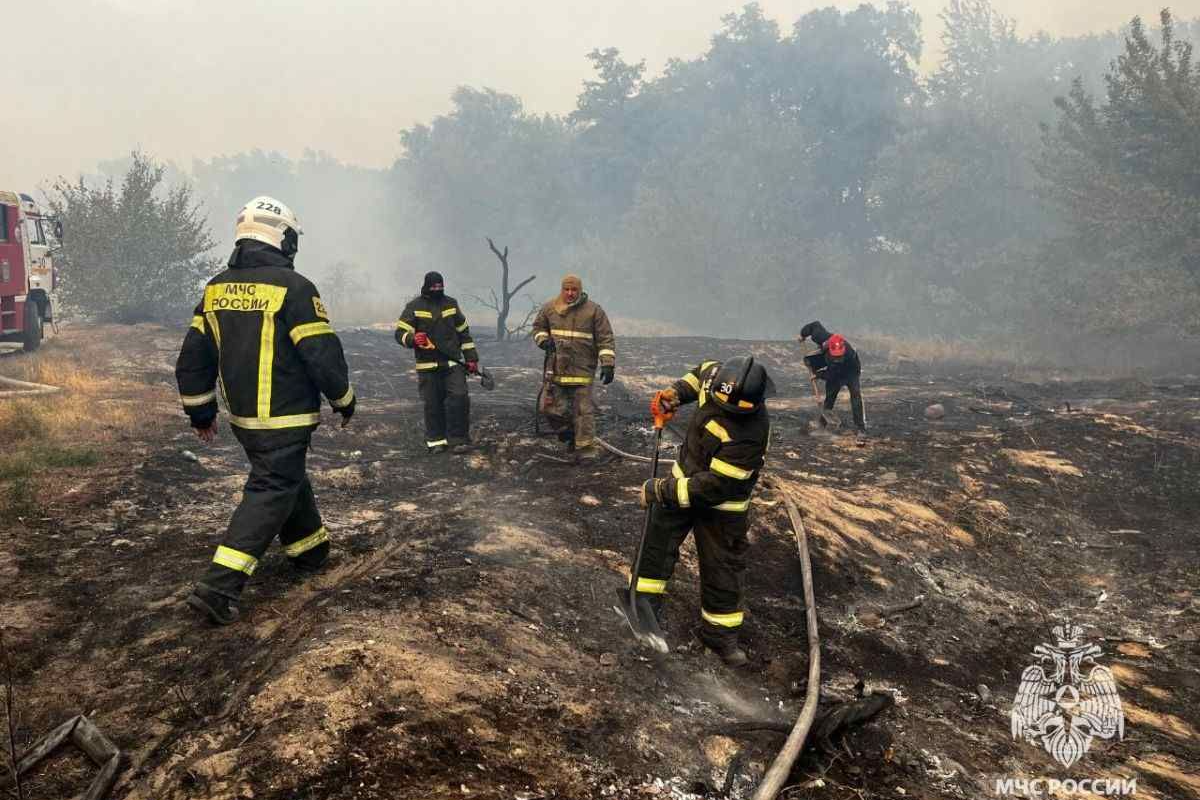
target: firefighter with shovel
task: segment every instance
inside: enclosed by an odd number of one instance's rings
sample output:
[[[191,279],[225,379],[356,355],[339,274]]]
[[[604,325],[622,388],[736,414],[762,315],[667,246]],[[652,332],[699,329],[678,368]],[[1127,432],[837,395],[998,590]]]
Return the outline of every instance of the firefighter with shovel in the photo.
[[[470,404],[466,379],[468,374],[482,376],[487,384],[492,379],[480,370],[478,357],[468,324],[457,301],[444,293],[444,278],[437,272],[429,272],[424,276],[420,295],[408,303],[396,323],[395,338],[399,344],[414,350],[420,397],[423,401],[426,445],[429,453],[438,454],[452,448],[460,449],[469,445],[469,418]]]
[[[829,426],[832,420],[836,420],[833,410],[842,388],[848,389],[857,436],[861,441],[867,436],[865,407],[861,389],[861,360],[856,350],[839,334],[832,334],[817,320],[804,325],[798,339],[802,344],[809,337],[820,350],[803,358],[810,372],[814,395],[816,394],[816,381],[822,378],[825,382],[825,393],[819,422],[822,428]]]
[[[748,547],[748,518],[751,496],[765,462],[771,428],[765,402],[775,392],[774,384],[764,367],[748,356],[724,362],[706,361],[667,389],[656,394],[651,406],[656,429],[655,469],[662,428],[682,404],[698,403],[670,477],[658,478],[654,470],[641,489],[641,504],[647,508],[646,524],[632,570],[634,578],[629,588],[618,589],[618,608],[640,641],[665,653],[663,599],[687,534],[694,533],[701,575],[701,623],[697,636],[729,666],[743,666],[748,660],[738,641],[743,618],[743,577]]]

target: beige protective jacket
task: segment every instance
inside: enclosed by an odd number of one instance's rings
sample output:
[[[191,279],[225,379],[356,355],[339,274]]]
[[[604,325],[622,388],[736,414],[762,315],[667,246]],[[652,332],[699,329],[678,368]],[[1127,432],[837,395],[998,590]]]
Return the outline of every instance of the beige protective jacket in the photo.
[[[555,383],[565,386],[591,385],[598,365],[615,366],[615,339],[610,321],[602,308],[590,300],[585,292],[575,303],[568,306],[557,298],[548,302],[540,309],[533,324],[534,340],[539,346],[548,338],[553,338],[556,348],[552,359],[551,372]]]

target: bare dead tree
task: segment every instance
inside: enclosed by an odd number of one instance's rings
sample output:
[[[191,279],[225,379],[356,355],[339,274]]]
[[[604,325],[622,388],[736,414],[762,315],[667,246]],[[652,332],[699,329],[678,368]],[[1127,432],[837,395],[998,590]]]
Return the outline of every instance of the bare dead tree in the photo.
[[[527,294],[525,297],[530,303],[530,307],[522,321],[519,325],[511,328],[507,328],[507,337],[512,338],[522,334],[527,338],[532,335],[532,324],[533,320],[540,308],[538,302],[531,296]]]
[[[497,312],[497,341],[504,341],[508,336],[520,331],[528,323],[528,319],[514,331],[510,331],[507,327],[507,321],[511,308],[511,302],[521,289],[537,278],[531,275],[509,290],[510,271],[508,260],[509,248],[505,246],[502,253],[496,246],[490,236],[487,240],[490,249],[500,261],[502,270],[501,291],[498,297],[494,290],[490,290],[491,297],[490,301],[479,299],[481,303]]]
[[[14,698],[15,694],[11,664],[3,627],[0,625],[0,668],[3,672],[4,688],[4,699],[8,753],[10,766],[15,787],[17,800],[24,800],[23,786],[18,765],[18,757],[16,741],[16,723],[14,707]]]

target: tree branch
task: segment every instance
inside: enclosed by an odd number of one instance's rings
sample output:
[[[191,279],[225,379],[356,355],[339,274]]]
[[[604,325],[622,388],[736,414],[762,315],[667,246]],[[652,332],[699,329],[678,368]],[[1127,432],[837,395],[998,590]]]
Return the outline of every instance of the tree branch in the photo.
[[[523,288],[531,282],[536,279],[536,275],[532,275],[520,283],[508,294],[509,298],[513,297]]]

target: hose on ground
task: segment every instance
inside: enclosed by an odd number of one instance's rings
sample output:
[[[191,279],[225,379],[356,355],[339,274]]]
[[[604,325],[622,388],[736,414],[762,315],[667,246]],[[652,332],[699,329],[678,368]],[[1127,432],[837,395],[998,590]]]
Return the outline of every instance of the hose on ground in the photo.
[[[772,480],[771,484],[784,504],[797,541],[804,587],[807,635],[809,650],[809,667],[805,700],[799,717],[785,743],[752,796],[752,800],[774,800],[784,785],[796,760],[801,752],[817,712],[820,687],[820,646],[817,625],[816,607],[810,558],[804,525],[794,501],[787,490],[780,482]]]
[[[60,387],[28,382],[6,377],[0,375],[0,400],[20,397],[24,397],[53,394],[62,391]]]

